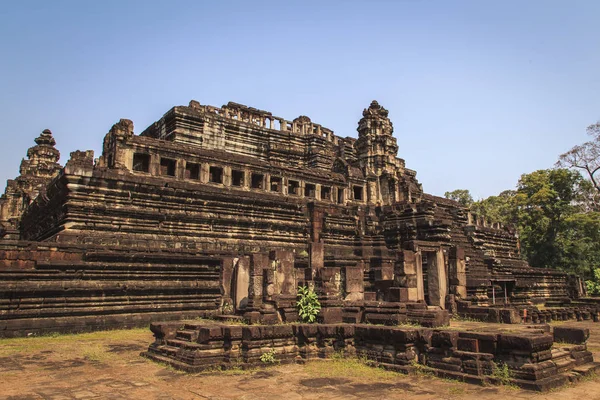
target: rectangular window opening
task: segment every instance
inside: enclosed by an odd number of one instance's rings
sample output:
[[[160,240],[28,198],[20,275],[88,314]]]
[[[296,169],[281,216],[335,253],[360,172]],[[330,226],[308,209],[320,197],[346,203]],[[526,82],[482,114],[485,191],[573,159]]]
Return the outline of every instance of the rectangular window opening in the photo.
[[[209,171],[209,182],[222,184],[223,182],[223,168],[215,166],[210,166]]]
[[[361,186],[353,186],[353,188],[354,200],[361,201],[363,200],[363,187]]]
[[[326,201],[331,201],[331,187],[327,186],[321,186],[321,200]]]
[[[200,165],[195,163],[186,163],[185,178],[185,179],[198,180],[199,180],[200,174]]]
[[[133,171],[144,172],[149,172],[150,159],[150,155],[149,154],[139,153],[134,153],[133,159],[133,163],[132,167]]]
[[[337,193],[337,203],[339,204],[343,204],[344,202],[344,189],[342,188],[338,188]]]
[[[270,191],[277,192],[281,192],[281,186],[282,188],[281,182],[281,178],[279,177],[273,177],[273,175],[270,179]]]
[[[305,197],[315,198],[316,196],[316,186],[313,184],[306,183],[305,185],[304,192]]]
[[[243,186],[244,184],[244,172],[239,170],[232,170],[232,186]]]
[[[288,182],[288,194],[297,195],[299,194],[299,183],[298,181],[290,180]]]
[[[167,158],[161,158],[160,163],[160,175],[173,176],[175,176],[176,162],[175,160]]]
[[[251,188],[256,189],[263,189],[264,181],[264,175],[255,173],[252,173],[251,178]]]

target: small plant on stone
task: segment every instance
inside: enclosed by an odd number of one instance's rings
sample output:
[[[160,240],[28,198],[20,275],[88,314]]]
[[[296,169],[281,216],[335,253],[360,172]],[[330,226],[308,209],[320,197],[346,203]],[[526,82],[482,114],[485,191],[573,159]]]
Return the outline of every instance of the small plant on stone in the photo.
[[[410,364],[413,369],[413,373],[417,376],[424,377],[434,377],[435,375],[432,368],[426,365],[424,365],[420,363],[415,359],[416,360],[412,360]]]
[[[499,364],[495,363],[494,362],[492,372],[492,377],[497,378],[501,385],[507,385],[507,386],[511,384],[512,374],[507,364],[503,363]]]
[[[277,361],[275,357],[275,349],[271,349],[267,352],[263,353],[260,357],[260,361],[265,364],[273,364]]]
[[[321,309],[321,306],[316,293],[312,290],[305,286],[298,286],[298,292],[297,297],[299,298],[296,304],[297,304],[298,312],[300,317],[303,322],[313,323],[316,321],[316,317]]]
[[[309,253],[305,250],[300,251],[298,254],[300,257],[308,257]]]

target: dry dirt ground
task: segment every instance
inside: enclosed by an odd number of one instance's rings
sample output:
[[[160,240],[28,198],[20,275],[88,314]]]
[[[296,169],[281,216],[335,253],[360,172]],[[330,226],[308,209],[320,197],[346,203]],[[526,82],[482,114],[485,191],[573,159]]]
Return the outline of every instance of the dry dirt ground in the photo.
[[[600,399],[600,377],[593,376],[581,382],[547,393],[538,393],[502,386],[480,386],[421,375],[407,376],[366,366],[351,360],[312,362],[302,365],[275,366],[253,371],[234,371],[188,375],[138,356],[153,339],[149,329],[137,329],[72,335],[61,335],[31,338],[0,340],[0,399],[37,399],[231,399],[367,399],[506,399]],[[600,360],[600,323],[569,322],[574,325],[590,327],[592,334],[587,346],[595,355],[596,360]],[[472,323],[453,323],[454,327],[474,326]]]

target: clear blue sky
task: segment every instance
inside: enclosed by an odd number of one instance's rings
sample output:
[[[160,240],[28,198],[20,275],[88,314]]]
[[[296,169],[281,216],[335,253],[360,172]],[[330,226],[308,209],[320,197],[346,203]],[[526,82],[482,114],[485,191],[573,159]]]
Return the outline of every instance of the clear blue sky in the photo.
[[[458,188],[470,189],[477,199],[514,187],[521,173],[552,167],[559,154],[586,140],[585,127],[600,118],[600,1],[499,1],[406,0],[402,1],[322,1],[70,1],[4,1],[0,10],[0,109],[2,145],[0,149],[0,190],[7,179],[17,177],[19,163],[36,136],[45,128],[53,130],[64,165],[71,151],[93,149],[98,157],[105,132],[122,117],[132,119],[137,134],[175,105],[187,105],[190,99],[217,106],[233,101],[268,110],[290,120],[302,114],[344,136],[355,136],[362,110],[375,98],[389,110],[399,144],[399,155],[416,174],[426,191],[437,195]]]

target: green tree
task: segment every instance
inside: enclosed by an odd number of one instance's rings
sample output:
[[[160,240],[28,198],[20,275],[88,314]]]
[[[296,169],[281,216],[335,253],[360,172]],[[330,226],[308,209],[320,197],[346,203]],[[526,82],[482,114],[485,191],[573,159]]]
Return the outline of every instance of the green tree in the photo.
[[[450,192],[445,192],[444,196],[448,199],[450,199],[458,202],[465,207],[469,207],[473,204],[473,200],[472,196],[468,190],[462,189],[458,189]]]
[[[491,196],[485,199],[479,200],[472,204],[471,209],[473,212],[491,222],[499,222],[507,226],[516,224],[516,220],[514,202],[516,191],[512,190],[505,190],[497,196]]]
[[[598,213],[585,211],[586,198],[589,193],[586,189],[585,179],[577,172],[566,169],[555,169],[551,170],[541,170],[522,175],[512,203],[514,207],[512,211],[516,222],[521,241],[523,253],[531,265],[537,267],[558,268],[563,270],[581,273],[590,271],[600,258],[600,247],[598,243],[600,228],[600,219]]]

